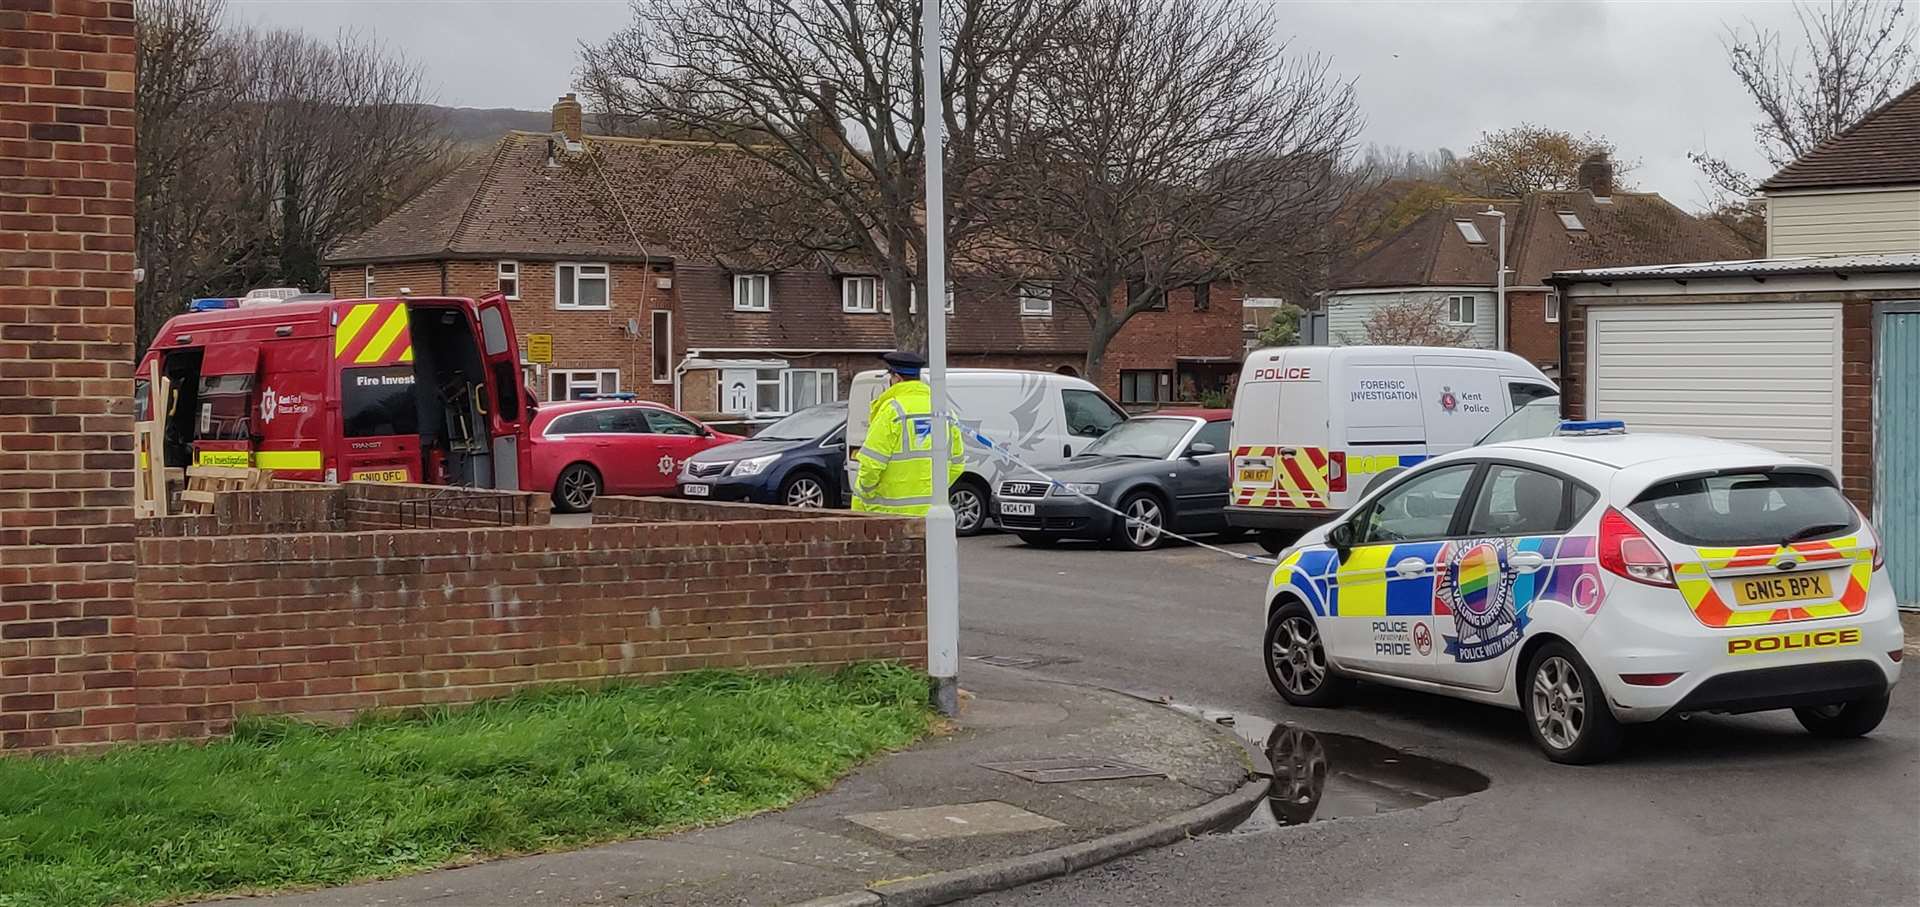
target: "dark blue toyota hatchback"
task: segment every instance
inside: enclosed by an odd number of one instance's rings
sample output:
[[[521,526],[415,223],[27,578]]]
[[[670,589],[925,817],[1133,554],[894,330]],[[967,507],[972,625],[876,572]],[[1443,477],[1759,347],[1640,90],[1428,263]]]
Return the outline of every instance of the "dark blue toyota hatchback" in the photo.
[[[794,413],[766,427],[748,439],[711,448],[688,458],[678,478],[678,491],[683,497],[729,501],[745,501],[811,508],[844,506],[845,500],[843,473],[847,403],[824,403]]]

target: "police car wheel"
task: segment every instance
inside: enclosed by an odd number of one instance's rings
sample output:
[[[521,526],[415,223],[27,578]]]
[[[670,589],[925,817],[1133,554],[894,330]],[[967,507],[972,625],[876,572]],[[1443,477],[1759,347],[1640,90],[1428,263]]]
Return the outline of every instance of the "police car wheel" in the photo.
[[[976,482],[963,479],[950,490],[949,501],[954,514],[956,536],[967,537],[979,534],[984,529],[987,495]]]
[[[599,474],[592,466],[582,463],[575,463],[564,469],[558,478],[552,496],[556,510],[565,513],[578,513],[590,510],[592,502],[598,495],[602,486]]]
[[[1263,641],[1264,660],[1268,676],[1276,691],[1291,705],[1318,708],[1336,706],[1344,693],[1347,682],[1335,674],[1328,663],[1317,626],[1305,606],[1298,602],[1290,601],[1277,609],[1269,620]]]
[[[1828,705],[1794,708],[1795,715],[1806,730],[1817,736],[1832,738],[1847,738],[1863,736],[1871,732],[1881,723],[1889,704],[1889,695],[1882,695],[1878,697]]]
[[[1622,737],[1622,728],[1606,700],[1606,693],[1572,646],[1555,640],[1544,645],[1530,658],[1521,692],[1521,702],[1530,733],[1549,760],[1566,764],[1587,764],[1606,760],[1618,750]]]
[[[1305,532],[1289,529],[1268,529],[1259,531],[1257,538],[1260,547],[1269,554],[1278,554],[1296,542]]]

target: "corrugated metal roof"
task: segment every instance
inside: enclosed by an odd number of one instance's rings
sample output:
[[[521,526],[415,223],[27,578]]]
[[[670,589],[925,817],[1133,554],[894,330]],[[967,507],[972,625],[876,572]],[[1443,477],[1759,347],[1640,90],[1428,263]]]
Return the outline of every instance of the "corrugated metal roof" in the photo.
[[[1865,254],[1785,257],[1780,258],[1703,262],[1562,271],[1553,274],[1553,280],[1562,283],[1641,279],[1674,279],[1696,277],[1730,277],[1849,273],[1920,272],[1920,252],[1908,253]]]

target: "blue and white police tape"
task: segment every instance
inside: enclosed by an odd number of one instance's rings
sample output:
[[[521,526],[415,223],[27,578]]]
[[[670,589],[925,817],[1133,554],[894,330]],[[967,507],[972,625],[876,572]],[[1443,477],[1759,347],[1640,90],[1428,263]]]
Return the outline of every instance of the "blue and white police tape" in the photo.
[[[956,417],[949,415],[949,420],[960,428],[965,441],[985,449],[997,460],[1030,473],[1046,481],[1050,487],[1050,494],[1064,492],[1117,517],[1129,524],[1149,525],[1078,490],[1043,470],[1019,458],[1008,448],[993,442],[991,438],[964,424]],[[1159,536],[1184,542],[1238,560],[1269,566],[1277,565],[1277,558],[1251,555],[1233,551],[1186,536],[1161,526],[1155,528]]]

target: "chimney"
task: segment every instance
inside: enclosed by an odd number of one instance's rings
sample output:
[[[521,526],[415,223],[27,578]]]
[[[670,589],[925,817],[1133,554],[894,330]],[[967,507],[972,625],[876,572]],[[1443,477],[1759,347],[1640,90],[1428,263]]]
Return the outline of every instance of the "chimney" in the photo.
[[[552,132],[563,134],[571,144],[581,142],[583,136],[582,119],[582,108],[574,93],[569,92],[557,100],[552,109]]]
[[[812,140],[824,154],[837,156],[843,152],[843,142],[840,137],[837,85],[824,81],[819,85],[820,105],[807,119],[806,127]]]
[[[1590,156],[1580,163],[1577,172],[1577,185],[1579,189],[1586,190],[1597,200],[1612,198],[1614,188],[1614,165],[1606,153],[1598,153]]]

